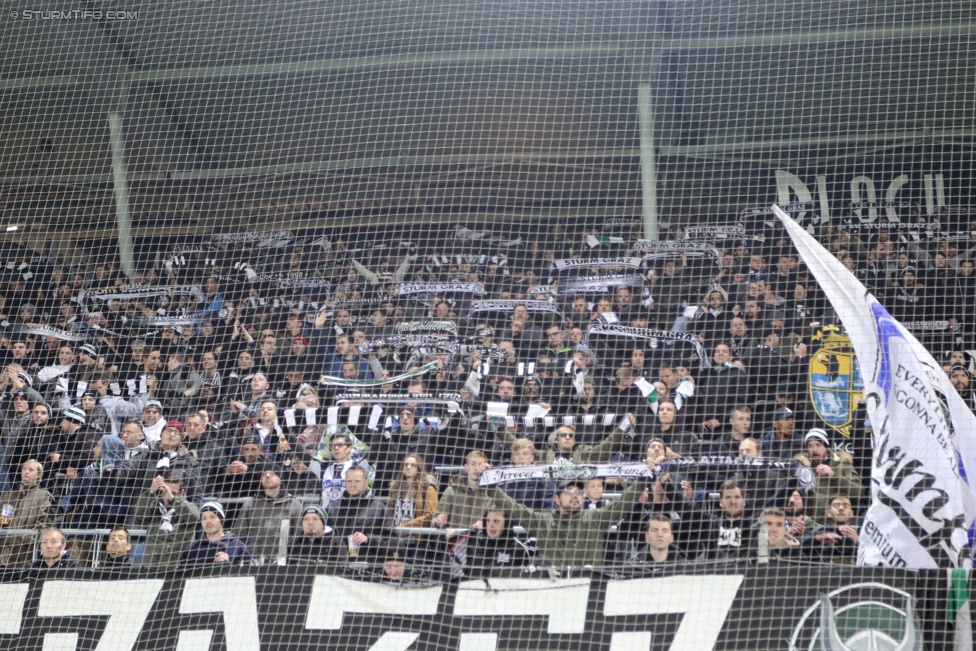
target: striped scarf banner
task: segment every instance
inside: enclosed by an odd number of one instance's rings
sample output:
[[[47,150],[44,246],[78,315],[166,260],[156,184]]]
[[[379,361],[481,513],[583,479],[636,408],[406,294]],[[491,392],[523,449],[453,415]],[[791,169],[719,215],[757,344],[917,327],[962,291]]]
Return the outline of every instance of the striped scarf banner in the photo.
[[[320,384],[328,386],[336,386],[350,388],[367,388],[381,386],[398,382],[423,375],[436,368],[439,362],[435,361],[426,364],[416,369],[388,379],[370,380],[348,380],[343,378],[328,376],[322,376]]]

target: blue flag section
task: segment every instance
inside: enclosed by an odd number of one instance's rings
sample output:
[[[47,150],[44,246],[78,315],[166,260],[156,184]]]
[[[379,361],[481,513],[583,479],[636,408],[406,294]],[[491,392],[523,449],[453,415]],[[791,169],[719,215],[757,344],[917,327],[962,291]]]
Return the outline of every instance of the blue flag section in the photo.
[[[774,207],[802,258],[831,303],[849,335],[859,362],[868,416],[873,429],[872,498],[860,532],[858,564],[913,568],[942,568],[963,567],[971,563],[971,528],[976,517],[976,495],[966,473],[976,467],[976,419],[932,356],[904,326],[892,317],[856,277],[788,215]]]

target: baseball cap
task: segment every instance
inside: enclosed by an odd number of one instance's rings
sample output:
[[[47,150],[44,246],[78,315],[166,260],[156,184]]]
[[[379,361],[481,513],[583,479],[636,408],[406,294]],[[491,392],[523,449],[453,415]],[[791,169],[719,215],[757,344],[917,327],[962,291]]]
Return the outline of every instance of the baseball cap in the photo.
[[[572,488],[582,490],[584,486],[582,480],[567,480],[559,483],[557,487],[557,493],[563,492]]]
[[[780,420],[793,419],[794,415],[793,411],[786,407],[782,406],[776,409],[774,413],[774,420]]]

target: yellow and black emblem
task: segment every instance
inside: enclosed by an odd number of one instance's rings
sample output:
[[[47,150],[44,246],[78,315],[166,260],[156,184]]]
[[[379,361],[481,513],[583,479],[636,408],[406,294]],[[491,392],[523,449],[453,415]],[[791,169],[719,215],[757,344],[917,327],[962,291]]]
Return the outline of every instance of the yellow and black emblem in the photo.
[[[811,357],[809,379],[811,402],[815,410],[825,424],[845,437],[850,437],[850,430],[854,413],[863,395],[863,383],[858,362],[848,335],[835,326],[828,326],[816,334],[813,341],[821,341],[821,349]]]

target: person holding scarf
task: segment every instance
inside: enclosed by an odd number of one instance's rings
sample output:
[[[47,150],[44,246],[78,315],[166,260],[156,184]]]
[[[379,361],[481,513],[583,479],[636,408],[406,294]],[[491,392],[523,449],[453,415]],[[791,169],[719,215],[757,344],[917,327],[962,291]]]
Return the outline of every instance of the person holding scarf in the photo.
[[[169,470],[154,477],[150,488],[138,498],[135,509],[135,520],[139,525],[147,530],[146,547],[142,562],[144,566],[150,567],[171,568],[176,566],[182,551],[194,538],[200,517],[198,507],[185,498],[182,482],[182,472],[174,470]]]
[[[551,448],[539,451],[538,460],[545,464],[552,464],[558,459],[577,464],[605,463],[617,452],[628,437],[628,433],[637,422],[634,414],[627,414],[623,426],[627,429],[622,429],[620,425],[600,443],[592,446],[586,445],[577,446],[575,428],[567,425],[563,425],[557,428],[550,437]],[[505,428],[497,429],[496,434],[510,450],[518,438]]]

